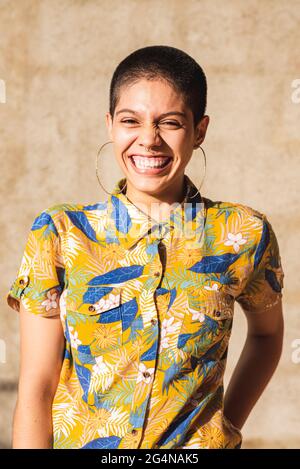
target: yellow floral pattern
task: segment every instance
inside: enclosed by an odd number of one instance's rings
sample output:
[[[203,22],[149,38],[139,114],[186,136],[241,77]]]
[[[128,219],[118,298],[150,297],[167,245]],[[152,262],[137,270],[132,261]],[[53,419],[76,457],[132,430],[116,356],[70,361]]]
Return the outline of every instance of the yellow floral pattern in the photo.
[[[276,236],[266,216],[251,207],[236,203],[213,201],[200,195],[192,181],[185,175],[186,196],[182,204],[174,204],[168,220],[156,221],[133,204],[121,189],[125,181],[121,179],[105,202],[88,205],[74,204],[59,204],[41,211],[36,217],[29,233],[19,271],[6,296],[8,304],[19,312],[20,300],[31,313],[45,317],[60,317],[65,335],[65,353],[58,387],[53,402],[53,448],[97,448],[101,449],[126,448],[209,448],[240,448],[243,434],[224,416],[224,388],[223,379],[236,301],[252,314],[262,313],[281,300],[284,276]]]

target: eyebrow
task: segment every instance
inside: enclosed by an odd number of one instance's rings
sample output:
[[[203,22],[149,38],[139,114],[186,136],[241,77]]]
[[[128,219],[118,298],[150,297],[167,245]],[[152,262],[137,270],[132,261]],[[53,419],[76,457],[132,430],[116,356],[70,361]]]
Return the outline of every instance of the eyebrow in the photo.
[[[160,119],[161,118],[171,115],[178,115],[182,117],[187,118],[187,117],[186,113],[178,111],[169,111],[171,112],[164,113],[160,115]],[[136,111],[126,108],[120,110],[115,114],[117,115],[123,112],[131,113],[134,114],[138,115],[141,114]]]

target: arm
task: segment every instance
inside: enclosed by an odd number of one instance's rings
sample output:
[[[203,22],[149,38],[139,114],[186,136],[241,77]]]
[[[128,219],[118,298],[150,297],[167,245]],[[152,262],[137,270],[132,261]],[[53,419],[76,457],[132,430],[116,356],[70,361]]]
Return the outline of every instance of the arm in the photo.
[[[65,344],[63,331],[60,318],[47,318],[37,316],[26,310],[20,301],[20,371],[17,404],[15,409],[13,427],[13,449],[22,448],[26,449],[33,448],[52,448],[52,403],[57,387],[62,364]]]
[[[281,299],[276,305],[266,310],[256,313],[252,313],[243,309],[247,319],[248,325],[248,331],[246,341],[240,357],[232,376],[227,389],[224,400],[224,413],[235,426],[241,429],[255,404],[261,395],[277,367],[282,351],[282,347],[284,328]]]

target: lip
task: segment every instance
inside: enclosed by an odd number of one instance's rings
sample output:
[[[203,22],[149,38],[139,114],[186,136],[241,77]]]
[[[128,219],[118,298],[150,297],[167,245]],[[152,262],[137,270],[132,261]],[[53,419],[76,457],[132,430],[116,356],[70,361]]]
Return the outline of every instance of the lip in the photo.
[[[166,155],[159,155],[164,157],[168,156],[170,160],[168,164],[162,168],[150,168],[140,169],[135,166],[132,156],[143,156],[141,155],[135,155],[135,154],[129,156],[130,165],[136,173],[146,176],[156,175],[167,172],[172,164],[173,160],[173,158]]]
[[[138,156],[150,158],[161,157],[168,157],[173,159],[172,156],[164,154],[160,154],[152,155],[154,154],[149,155],[145,155],[140,153],[136,154],[129,154],[128,157]]]

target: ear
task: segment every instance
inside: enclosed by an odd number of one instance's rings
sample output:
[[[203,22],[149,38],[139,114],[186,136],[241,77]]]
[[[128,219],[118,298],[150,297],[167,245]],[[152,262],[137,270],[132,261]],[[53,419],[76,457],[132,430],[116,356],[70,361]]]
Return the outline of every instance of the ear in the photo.
[[[112,117],[109,111],[108,113],[107,111],[106,116],[106,124],[108,132],[109,138],[111,140],[113,140],[112,128],[112,126],[113,128]]]
[[[204,141],[209,123],[210,122],[210,118],[208,115],[204,115],[199,122],[196,127],[195,132],[195,139],[194,146],[195,148],[199,146]]]

